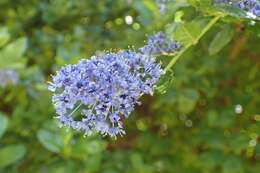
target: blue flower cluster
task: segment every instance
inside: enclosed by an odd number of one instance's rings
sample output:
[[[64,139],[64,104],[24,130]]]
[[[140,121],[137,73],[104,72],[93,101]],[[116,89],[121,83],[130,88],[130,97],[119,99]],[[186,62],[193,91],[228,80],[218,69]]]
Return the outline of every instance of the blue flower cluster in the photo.
[[[133,111],[136,104],[140,104],[139,99],[142,94],[152,94],[156,83],[164,72],[152,56],[131,51],[121,51],[117,53],[109,53],[99,56],[94,56],[89,60],[85,59],[81,60],[78,64],[65,66],[55,75],[50,83],[49,88],[54,94],[52,99],[60,122],[64,125],[83,132],[87,135],[97,132],[105,136],[106,135],[113,137],[124,134],[123,125],[123,119],[127,118],[132,111]],[[82,116],[78,120],[76,115]]]
[[[162,32],[159,32],[154,35],[149,37],[146,45],[143,47],[139,49],[141,53],[149,55],[154,55],[154,56],[163,54],[169,54],[173,53],[177,51],[181,48],[181,45],[177,42],[173,40],[172,40],[166,36],[166,34]]]
[[[258,17],[260,17],[260,1],[258,0],[242,0],[236,3],[236,5],[240,8],[253,14]]]
[[[15,70],[11,69],[0,69],[0,87],[5,87],[10,84],[14,84],[13,85],[17,84],[19,80],[19,76]]]
[[[160,11],[161,14],[164,14],[166,12],[167,4],[169,1],[170,0],[156,0],[157,5],[158,4]]]
[[[260,1],[258,0],[217,0],[214,2],[219,3],[227,3],[231,5],[233,5],[243,10],[244,10],[249,13],[249,17],[253,16],[260,17]]]

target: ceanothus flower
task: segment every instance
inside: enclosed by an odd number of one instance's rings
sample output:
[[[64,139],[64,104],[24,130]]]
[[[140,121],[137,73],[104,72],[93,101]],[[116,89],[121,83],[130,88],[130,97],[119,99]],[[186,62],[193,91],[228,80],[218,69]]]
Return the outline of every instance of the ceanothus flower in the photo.
[[[103,135],[108,135],[112,137],[125,134],[123,127],[123,120],[127,118],[134,109],[135,105],[140,104],[139,99],[143,94],[153,94],[155,83],[159,80],[160,76],[164,73],[159,64],[156,63],[155,59],[151,56],[131,51],[121,51],[117,53],[109,53],[99,56],[93,56],[90,60],[86,59],[80,60],[78,64],[63,67],[53,76],[52,81],[49,86],[49,90],[53,92],[52,100],[56,109],[57,117],[61,124],[83,132],[87,135],[97,132]]]
[[[168,0],[156,0],[156,2],[158,5],[160,10],[160,14],[164,14],[166,10],[167,6],[167,3],[170,1]]]
[[[234,6],[239,8],[247,12],[247,15],[250,17],[260,17],[260,1],[258,0],[215,0],[216,3],[227,3]]]
[[[19,80],[19,76],[16,71],[17,70],[9,69],[0,69],[0,85],[1,87],[5,87],[10,84],[14,84],[13,85],[17,84]]]
[[[139,49],[142,54],[152,55],[156,56],[157,55],[166,54],[170,54],[177,51],[181,48],[181,45],[177,42],[173,40],[172,40],[166,36],[167,35],[162,32],[159,32],[154,35],[149,37],[146,45],[143,47]]]
[[[250,11],[252,13],[258,17],[260,17],[260,2],[258,3],[251,8]]]

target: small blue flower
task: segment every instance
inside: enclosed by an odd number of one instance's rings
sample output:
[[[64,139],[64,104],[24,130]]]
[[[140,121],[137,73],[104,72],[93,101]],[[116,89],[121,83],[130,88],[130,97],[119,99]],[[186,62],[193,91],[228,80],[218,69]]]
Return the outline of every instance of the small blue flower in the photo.
[[[260,17],[260,3],[257,4],[252,7],[254,8],[251,8],[250,12],[251,12],[258,17]]]
[[[15,85],[17,84],[19,80],[19,76],[17,72],[15,71],[17,70],[9,69],[0,69],[0,87],[5,87],[10,84]]]
[[[54,93],[52,99],[60,122],[64,125],[83,132],[88,135],[92,134],[94,132],[98,132],[103,135],[108,135],[112,137],[125,134],[123,127],[123,119],[126,119],[134,109],[136,104],[140,104],[139,99],[143,94],[152,94],[156,83],[159,79],[163,72],[159,64],[157,64],[152,56],[131,51],[121,51],[117,53],[110,53],[99,56],[93,56],[90,60],[82,59],[78,64],[62,67],[52,79],[48,89]],[[78,119],[75,115],[81,115],[82,118]]]
[[[256,0],[215,0],[216,3],[227,3],[234,6],[239,8],[245,11],[250,13],[249,17],[253,15],[253,16],[260,17],[260,1]]]
[[[157,56],[155,55],[170,54],[177,51],[181,48],[181,45],[175,41],[168,38],[163,32],[159,32],[154,35],[149,37],[146,45],[143,47],[139,49],[142,54],[152,55]]]
[[[161,15],[165,13],[166,12],[167,4],[169,1],[170,0],[156,0],[157,5],[158,4],[160,11],[160,13]]]

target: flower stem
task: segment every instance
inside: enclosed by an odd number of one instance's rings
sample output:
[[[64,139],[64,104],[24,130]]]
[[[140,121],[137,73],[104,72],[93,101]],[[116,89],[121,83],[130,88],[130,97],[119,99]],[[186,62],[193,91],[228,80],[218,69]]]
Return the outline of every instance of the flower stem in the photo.
[[[81,106],[83,103],[81,103],[68,115],[70,116],[74,114]]]
[[[213,25],[222,17],[223,17],[223,15],[220,15],[216,16],[211,20],[210,21],[207,25],[201,32],[200,34],[196,39],[194,43],[192,42],[188,44],[173,58],[165,68],[164,70],[166,71],[170,70],[170,69],[177,61],[192,45],[196,44],[207,31],[210,30]]]

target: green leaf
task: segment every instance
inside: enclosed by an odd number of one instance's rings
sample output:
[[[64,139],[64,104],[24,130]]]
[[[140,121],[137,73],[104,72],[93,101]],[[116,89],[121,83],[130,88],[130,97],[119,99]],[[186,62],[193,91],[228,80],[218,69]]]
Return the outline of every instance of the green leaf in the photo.
[[[174,23],[172,26],[172,28],[173,38],[181,43],[183,46],[184,47],[187,45],[192,44],[196,44],[201,33],[201,32],[206,25],[206,23],[204,19],[195,19],[187,23]]]
[[[247,16],[245,11],[240,9],[240,8],[234,6],[227,3],[218,3],[220,4],[214,3],[214,0],[188,0],[189,4],[190,4],[196,8],[204,13],[211,15],[211,16],[223,14],[224,15],[229,15],[238,18],[246,18]]]
[[[210,150],[208,151],[203,153],[199,155],[200,159],[200,161],[198,161],[198,165],[202,167],[203,169],[210,170],[220,163],[222,163],[223,159],[223,154],[217,150]]]
[[[48,150],[52,152],[58,153],[59,152],[63,149],[64,146],[62,137],[60,135],[56,134],[44,129],[40,129],[37,133],[37,135],[38,139],[43,146]]]
[[[9,32],[8,34],[8,29],[6,27],[2,27],[1,29],[0,27],[0,47],[1,47],[7,43],[9,41],[10,37]]]
[[[7,117],[1,114],[0,115],[0,139],[2,137],[7,128],[8,123],[8,119],[6,118]]]
[[[195,7],[198,7],[200,4],[201,3],[197,0],[187,0],[187,2],[191,5]]]
[[[26,149],[24,145],[20,144],[16,145],[11,145],[0,149],[0,168],[3,167],[5,167],[12,164],[16,162],[22,158],[23,158],[26,153]]]
[[[142,170],[142,169],[144,165],[142,156],[138,153],[132,153],[130,157],[130,159],[133,165],[133,167],[136,167],[134,168],[138,170]]]
[[[244,171],[243,165],[241,160],[239,159],[241,158],[235,157],[229,156],[231,157],[228,157],[225,161],[224,163],[223,161],[223,173],[243,173]],[[237,166],[234,166],[235,165]]]
[[[217,120],[218,116],[217,112],[213,110],[212,110],[208,112],[207,119],[208,125],[209,127],[213,127],[215,124]]]
[[[246,12],[243,10],[241,10],[241,9],[231,5],[227,4],[218,4],[220,5],[215,5],[214,8],[219,11],[220,11],[225,14],[227,14],[234,17],[241,18],[246,18],[247,16]]]
[[[153,18],[153,13],[152,13],[153,11],[149,8],[147,8],[151,6],[146,7],[147,3],[146,4],[142,1],[134,1],[133,4],[134,7],[138,12],[140,16],[140,20],[143,25],[150,25],[148,24],[152,23],[153,19],[152,16]]]
[[[100,154],[93,155],[86,160],[85,164],[86,164],[85,166],[87,171],[90,172],[98,172],[98,171],[100,168],[102,164],[102,154],[98,153]]]
[[[58,160],[54,162],[52,162],[48,165],[46,165],[46,167],[45,172],[52,173],[73,173],[78,171],[76,171],[77,165],[71,160],[67,160],[65,161],[61,159]]]
[[[210,55],[213,55],[217,53],[231,41],[233,37],[234,33],[234,32],[233,28],[227,25],[220,31],[219,31],[210,44],[209,48],[208,49]]]
[[[174,75],[173,71],[169,70],[168,70],[160,79],[155,89],[156,89],[157,92],[161,94],[165,94],[170,87],[172,86],[174,79]]]
[[[101,153],[105,150],[106,144],[104,141],[100,140],[96,140],[90,139],[86,140],[86,138],[78,138],[74,146],[72,147],[72,151],[71,153],[73,157],[80,158],[84,159],[88,157],[88,155],[97,155]]]
[[[184,93],[182,93],[178,98],[178,110],[182,113],[187,114],[185,113],[190,113],[194,108],[198,100],[199,96],[198,92],[196,90],[192,89],[186,89],[185,88]]]
[[[9,44],[0,51],[0,68],[14,67],[18,67],[23,66],[24,62],[23,58],[22,60],[22,55],[23,55],[26,49],[26,42],[27,42],[25,37],[22,37]]]

